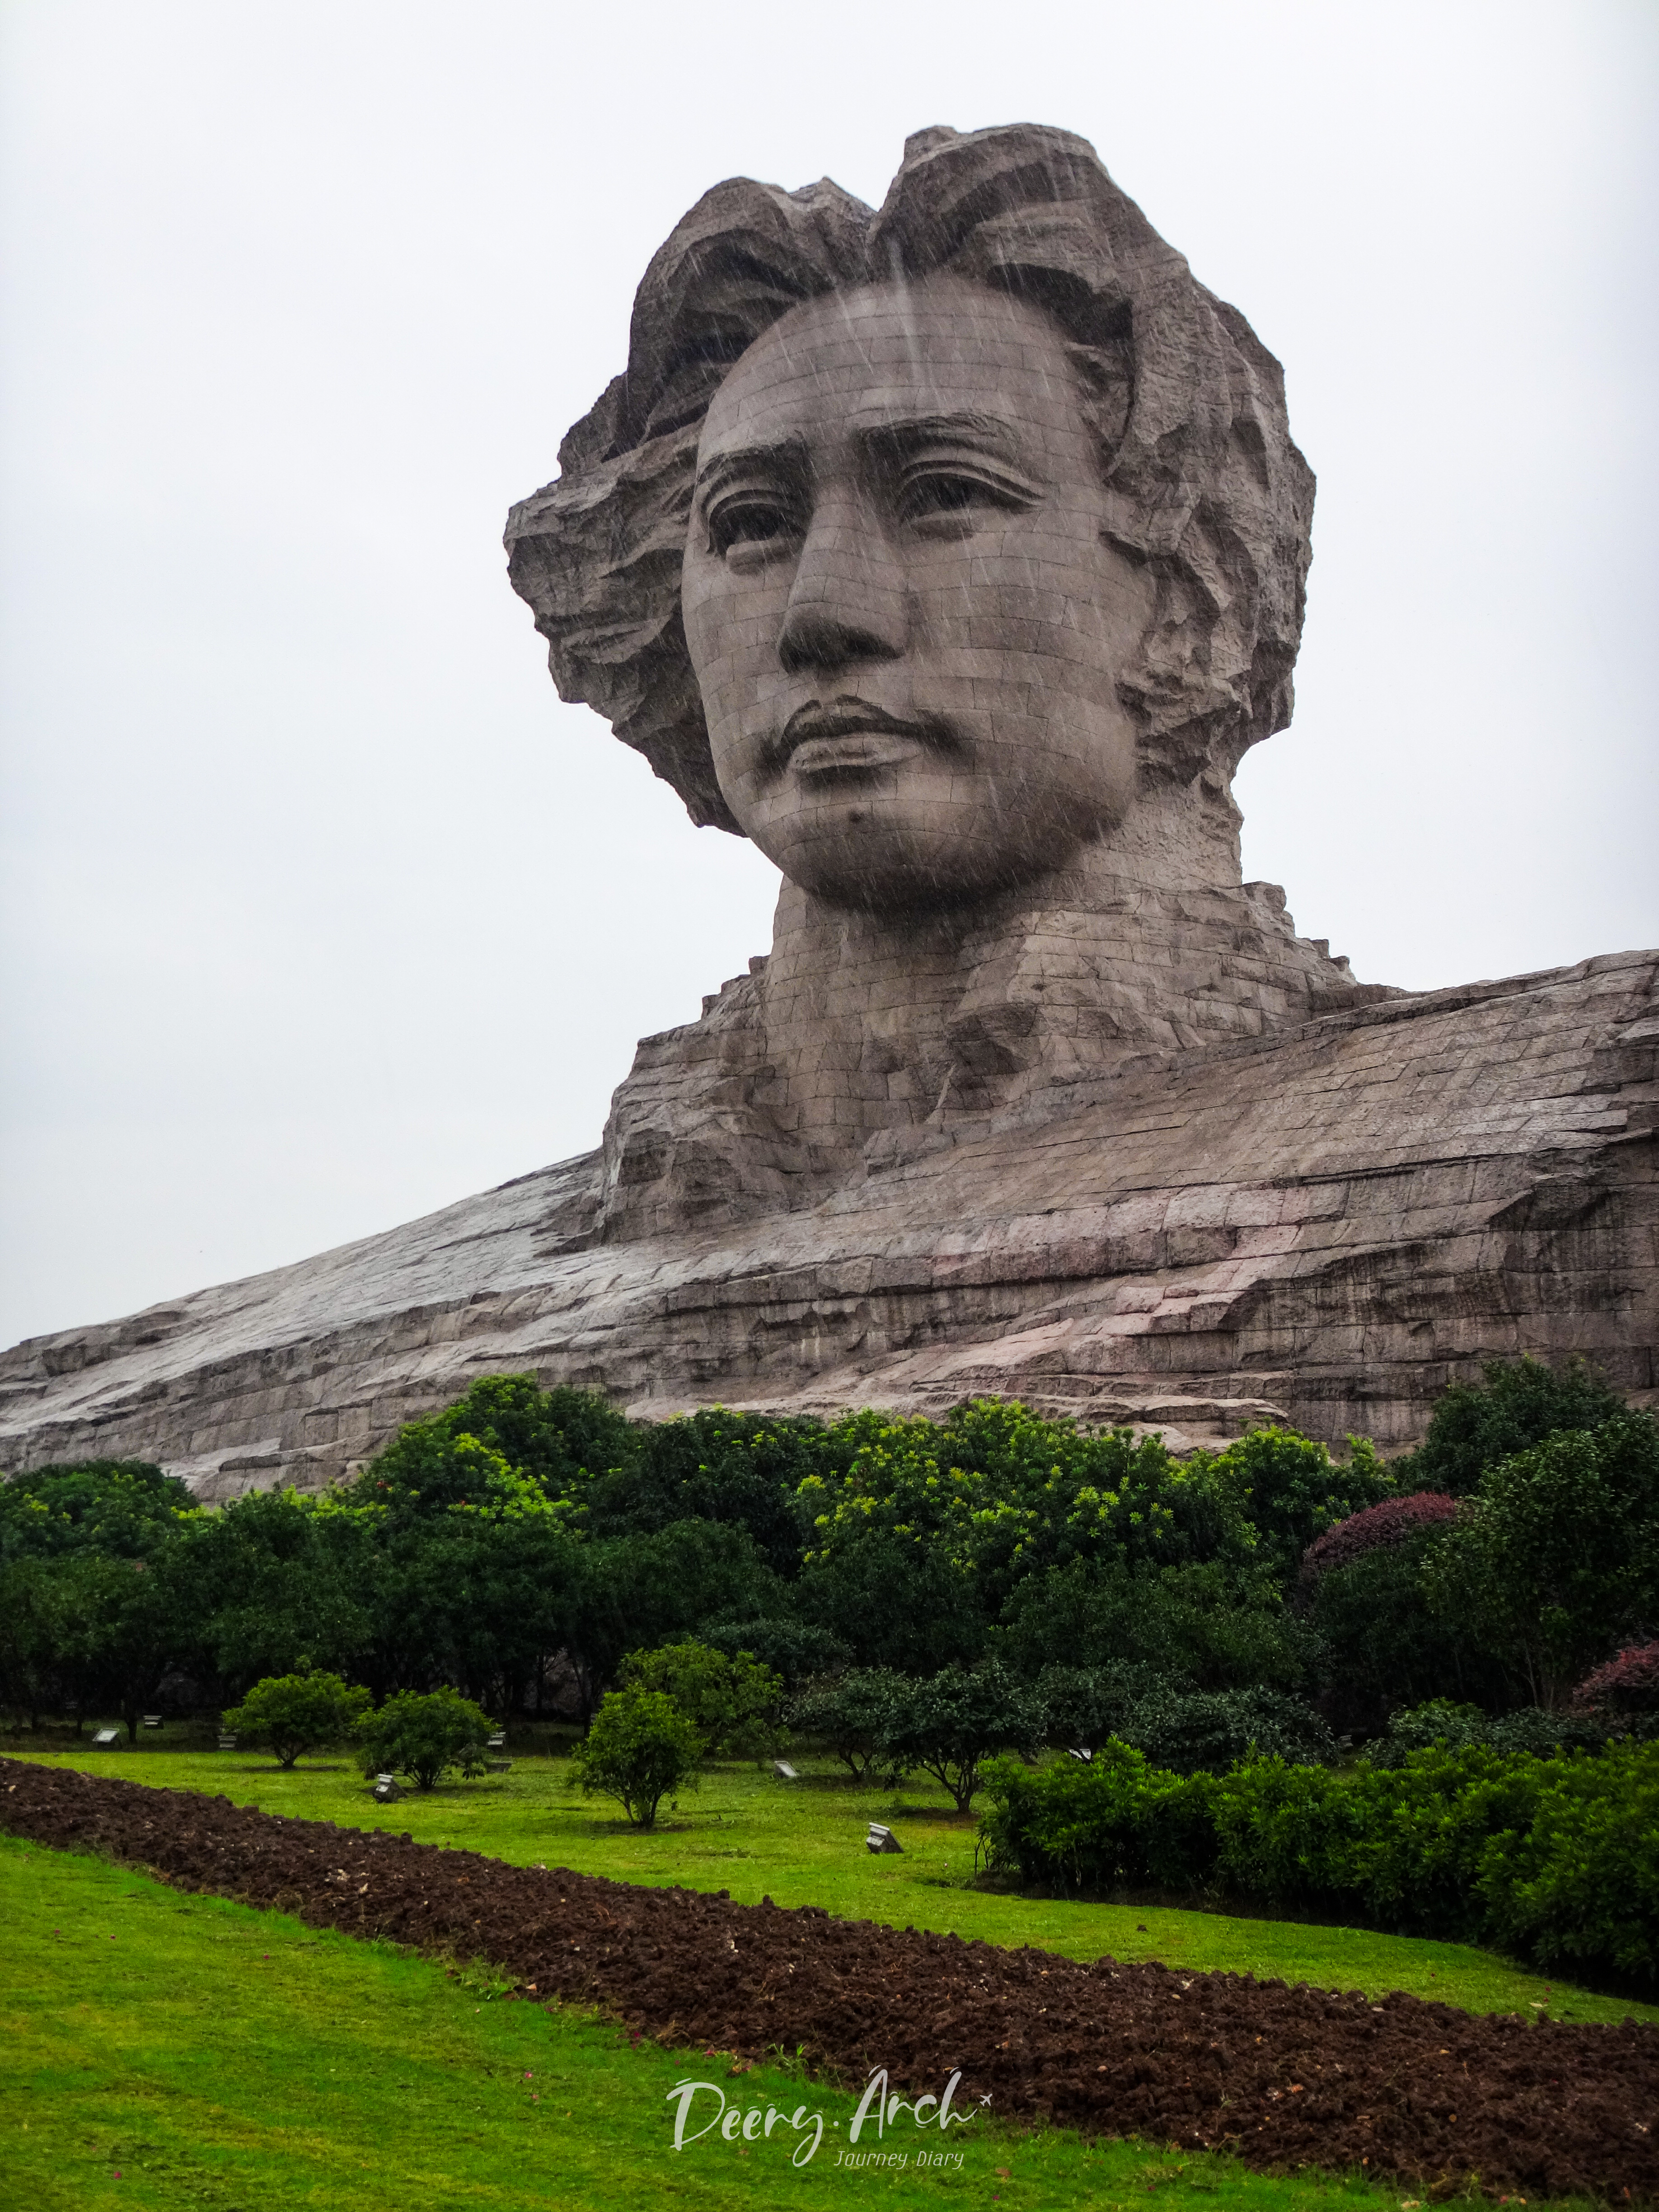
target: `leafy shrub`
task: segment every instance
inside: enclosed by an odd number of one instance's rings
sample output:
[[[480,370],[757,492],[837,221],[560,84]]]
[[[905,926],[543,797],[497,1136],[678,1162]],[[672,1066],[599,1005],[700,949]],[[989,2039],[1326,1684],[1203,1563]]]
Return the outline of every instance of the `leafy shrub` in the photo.
[[[1609,1733],[1595,1716],[1571,1711],[1553,1711],[1523,1705],[1488,1722],[1483,1741],[1488,1747],[1504,1753],[1519,1753],[1537,1758],[1553,1758],[1573,1750],[1601,1751]]]
[[[364,1772],[386,1771],[408,1775],[422,1791],[432,1789],[444,1772],[457,1769],[468,1778],[482,1771],[491,1723],[480,1708],[447,1686],[428,1694],[405,1691],[390,1698],[363,1723],[361,1762]]]
[[[606,1794],[620,1802],[630,1823],[644,1830],[653,1827],[661,1798],[684,1786],[696,1787],[696,1770],[702,1753],[702,1742],[687,1712],[665,1692],[635,1685],[611,1692],[602,1699],[586,1738],[572,1754],[585,1794]]]
[[[1149,1885],[1186,1890],[1203,1886],[1216,1858],[1209,1800],[1214,1786],[1208,1776],[1181,1777],[1151,1765],[1140,1752],[1111,1740],[1086,1763],[1068,1755],[1036,1771],[1007,1756],[988,1761],[982,1777],[990,1802],[980,1819],[988,1869],[1060,1892],[1102,1893]]]
[[[1659,1990],[1659,1859],[1650,1840],[1659,1825],[1659,1743],[1619,1742],[1598,1754],[1577,1749],[1548,1759],[1443,1741],[1410,1753],[1398,1768],[1362,1762],[1348,1774],[1269,1759],[1249,1761],[1224,1777],[1176,1775],[1153,1767],[1125,1746],[1109,1744],[1089,1765],[1065,1758],[1034,1772],[1003,1759],[985,1770],[991,1802],[980,1823],[992,1866],[1032,1885],[1101,1890],[1145,1883],[1197,1892],[1209,1883],[1231,1896],[1330,1912],[1379,1928],[1502,1947],[1537,1964]]]
[[[1476,1747],[1547,1759],[1569,1748],[1600,1749],[1607,1733],[1589,1715],[1552,1712],[1525,1706],[1492,1720],[1476,1705],[1437,1698],[1390,1716],[1387,1735],[1367,1745],[1364,1756],[1374,1766],[1396,1768],[1405,1765],[1413,1753],[1437,1746],[1452,1752]]]
[[[294,1674],[267,1678],[254,1685],[239,1705],[223,1714],[221,1725],[239,1735],[269,1743],[283,1769],[291,1769],[303,1752],[342,1742],[356,1733],[368,1716],[373,1703],[368,1690],[347,1685],[338,1674],[304,1668]]]
[[[1237,1768],[1217,1784],[1210,1803],[1216,1836],[1216,1873],[1222,1886],[1236,1893],[1281,1902],[1332,1904],[1351,1879],[1352,1854],[1364,1831],[1366,1802],[1352,1781],[1321,1766],[1294,1764],[1270,1757]]]
[[[1201,1770],[1219,1773],[1251,1757],[1278,1757],[1292,1765],[1334,1762],[1337,1747],[1328,1725],[1307,1702],[1263,1687],[1215,1692],[1182,1692],[1165,1687],[1134,1704],[1121,1731],[1123,1741],[1141,1751],[1154,1765],[1185,1774]]]
[[[1589,1674],[1573,1692],[1573,1705],[1581,1709],[1603,1712],[1612,1717],[1659,1715],[1659,1640],[1620,1650],[1616,1657]]]
[[[1494,1832],[1481,1856],[1475,1885],[1485,1906],[1487,1939],[1550,1970],[1613,1972],[1626,1982],[1650,1990],[1659,1976],[1659,1744],[1614,1744],[1598,1758],[1579,1756],[1552,1762],[1540,1772],[1528,1825]]]
[[[621,1686],[662,1692],[672,1698],[696,1729],[707,1757],[735,1751],[759,1756],[778,1736],[783,1686],[780,1678],[746,1651],[730,1656],[706,1644],[690,1640],[629,1655],[621,1668]]]
[[[1446,1492],[1423,1492],[1407,1497],[1386,1499],[1333,1525],[1313,1540],[1303,1555],[1299,1578],[1305,1591],[1324,1573],[1352,1565],[1377,1547],[1396,1546],[1456,1517],[1456,1502]]]

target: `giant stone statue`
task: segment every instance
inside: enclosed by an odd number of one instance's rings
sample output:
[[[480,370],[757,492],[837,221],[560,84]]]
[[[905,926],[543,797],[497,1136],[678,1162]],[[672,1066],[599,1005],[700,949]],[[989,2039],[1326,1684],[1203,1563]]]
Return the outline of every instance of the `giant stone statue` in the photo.
[[[682,795],[694,819],[753,839],[784,876],[772,951],[706,1000],[701,1021],[643,1042],[596,1151],[357,1245],[114,1323],[31,1341],[0,1360],[0,1457],[12,1467],[91,1451],[161,1456],[212,1497],[281,1479],[317,1482],[361,1462],[396,1426],[500,1369],[597,1385],[647,1413],[715,1400],[807,1410],[868,1402],[934,1410],[978,1390],[1209,1442],[1276,1414],[1321,1435],[1413,1438],[1444,1382],[1495,1355],[1588,1353],[1638,1399],[1653,1396],[1659,1233],[1654,1172],[1657,956],[1637,952],[1431,994],[1364,985],[1292,925],[1276,887],[1241,882],[1231,777],[1245,749],[1286,725],[1308,562],[1313,481],[1287,430],[1280,372],[1236,310],[1210,295],[1073,135],[1021,127],[918,133],[879,211],[823,182],[796,192],[735,180],[707,194],[656,255],[638,292],[626,368],[562,444],[558,479],[513,510],[509,560],[565,697],[590,702]]]
[[[608,1132],[607,1231],[799,1203],[913,1145],[1146,1052],[1244,1036],[1372,996],[1286,922],[1277,892],[1241,884],[1231,775],[1245,748],[1287,722],[1308,558],[1313,481],[1287,430],[1280,372],[1237,314],[1205,291],[1077,137],[1034,128],[918,134],[879,214],[824,182],[793,194],[741,181],[717,187],[678,226],[640,287],[628,368],[563,445],[560,480],[514,510],[508,530],[514,583],[535,609],[562,691],[594,704],[680,793],[695,818],[751,837],[785,875],[773,952],[688,1038],[647,1047]]]

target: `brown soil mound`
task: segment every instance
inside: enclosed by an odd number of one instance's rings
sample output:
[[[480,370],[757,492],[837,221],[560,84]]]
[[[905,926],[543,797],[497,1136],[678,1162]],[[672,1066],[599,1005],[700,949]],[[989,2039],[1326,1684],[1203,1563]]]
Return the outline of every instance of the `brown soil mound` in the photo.
[[[1091,2135],[1139,2135],[1189,2148],[1227,2148],[1259,2167],[1360,2166],[1437,2191],[1455,2184],[1534,2195],[1591,2192],[1619,2202],[1659,2202],[1659,2029],[1555,2024],[1474,2015],[1397,1994],[1384,2002],[1223,1974],[1182,1974],[1155,1965],[1079,1964],[1053,1954],[833,1918],[821,1910],[739,1906],[724,1897],[521,1868],[376,1832],[283,1820],[195,1793],[162,1790],[0,1760],[0,1826],[50,1845],[83,1847],[155,1870],[177,1883],[292,1911],[313,1924],[489,1960],[517,1978],[520,1994],[599,2004],[653,2039],[761,2057],[781,2045],[846,2078],[885,2064],[893,2084],[937,2092],[945,2073],[961,2068],[964,2090],[1005,2114],[1040,2117]]]

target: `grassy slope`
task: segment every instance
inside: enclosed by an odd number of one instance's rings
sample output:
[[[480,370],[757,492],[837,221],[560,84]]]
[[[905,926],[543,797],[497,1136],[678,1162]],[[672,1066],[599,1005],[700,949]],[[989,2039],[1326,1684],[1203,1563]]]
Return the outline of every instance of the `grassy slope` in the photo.
[[[908,1785],[897,1794],[847,1787],[823,1760],[802,1760],[803,1782],[787,1785],[747,1765],[716,1766],[652,1835],[638,1835],[608,1816],[608,1801],[580,1796],[565,1759],[519,1755],[509,1774],[407,1796],[393,1808],[375,1806],[354,1768],[340,1759],[307,1762],[285,1775],[261,1754],[181,1751],[149,1740],[131,1751],[58,1754],[89,1771],[217,1794],[281,1814],[410,1832],[416,1840],[470,1848],[518,1863],[547,1863],[629,1881],[726,1890],[738,1901],[819,1905],[838,1914],[1048,1948],[1075,1958],[1157,1959],[1184,1966],[1244,1972],[1379,1995],[1395,1989],[1480,2011],[1519,2012],[1546,2003],[1558,2019],[1659,2021],[1659,2010],[1553,1984],[1469,1947],[1350,1929],[1170,1909],[1035,1900],[964,1888],[973,1868],[974,1824],[951,1816],[943,1793],[931,1784]],[[862,1842],[871,1816],[892,1824],[904,1846],[903,1856],[871,1856]]]
[[[629,2047],[619,2031],[587,2015],[490,2000],[490,1980],[206,1896],[189,1895],[104,1863],[0,1838],[0,1925],[5,1928],[6,1973],[0,2003],[0,2202],[42,2212],[173,2212],[207,2206],[217,2212],[402,2212],[408,2205],[481,2212],[627,2212],[653,2200],[696,2208],[869,2204],[902,2208],[998,2203],[1010,2212],[1115,2212],[1157,2194],[1166,2204],[1239,2212],[1395,2212],[1400,2191],[1320,2175],[1273,2181],[1224,2159],[1178,2157],[1130,2142],[1087,2146],[1061,2133],[1010,2135],[979,2123],[951,2135],[963,2168],[946,2175],[837,2169],[854,2100],[766,2069],[732,2081],[722,2059]],[[808,2105],[826,2113],[823,2149],[799,2172],[775,2142],[744,2150],[712,2136],[675,2154],[665,2097],[685,2075],[716,2079],[744,2104]],[[938,2142],[907,2126],[888,2145]]]

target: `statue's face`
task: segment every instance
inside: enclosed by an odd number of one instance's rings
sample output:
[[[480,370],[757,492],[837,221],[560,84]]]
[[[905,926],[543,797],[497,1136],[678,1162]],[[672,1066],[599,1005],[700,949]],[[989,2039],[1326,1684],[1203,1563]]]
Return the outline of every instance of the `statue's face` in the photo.
[[[1053,324],[1028,305],[955,277],[934,277],[913,287],[878,285],[827,295],[790,312],[749,349],[717,392],[703,429],[682,586],[684,622],[721,789],[741,828],[795,883],[835,903],[886,908],[967,902],[1063,865],[1131,805],[1135,786],[1135,726],[1117,691],[1152,617],[1151,579],[1103,537],[1107,504],[1073,374]]]

